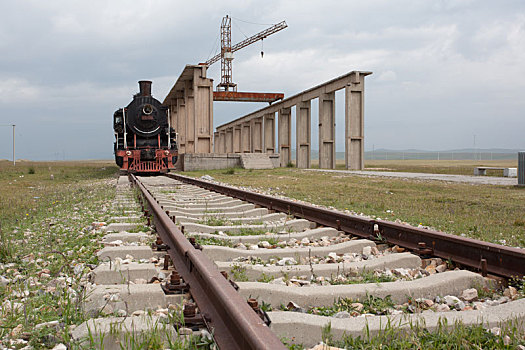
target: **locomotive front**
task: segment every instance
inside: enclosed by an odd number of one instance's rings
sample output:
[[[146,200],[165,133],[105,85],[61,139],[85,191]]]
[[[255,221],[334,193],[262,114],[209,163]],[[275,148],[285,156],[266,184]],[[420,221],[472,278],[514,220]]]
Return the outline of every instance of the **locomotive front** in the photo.
[[[114,149],[116,164],[123,170],[134,173],[161,173],[173,168],[177,160],[177,153],[176,133],[170,125],[169,110],[151,95],[151,81],[139,81],[139,93],[134,96],[132,101],[127,107],[119,109],[114,113],[113,126],[115,133]]]

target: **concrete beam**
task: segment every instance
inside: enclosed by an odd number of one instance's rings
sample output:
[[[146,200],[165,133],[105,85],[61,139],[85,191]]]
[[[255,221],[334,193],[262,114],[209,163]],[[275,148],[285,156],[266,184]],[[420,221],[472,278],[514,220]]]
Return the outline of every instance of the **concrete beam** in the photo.
[[[296,148],[297,162],[296,164],[298,168],[310,168],[311,162],[311,101],[304,102],[300,102],[296,107]]]
[[[276,113],[282,108],[290,108],[296,105],[300,102],[303,102],[311,100],[320,96],[324,93],[330,93],[344,88],[353,81],[355,75],[358,74],[363,77],[372,74],[372,72],[360,71],[352,71],[348,73],[324,83],[311,88],[278,102],[230,122],[217,127],[217,131],[231,126],[240,122],[247,122],[252,119],[257,118],[269,113]]]
[[[319,98],[319,168],[326,169],[335,169],[335,92],[322,94]]]
[[[279,125],[278,130],[278,138],[281,167],[286,166],[291,160],[291,108],[284,108],[279,110],[278,115],[278,121]]]

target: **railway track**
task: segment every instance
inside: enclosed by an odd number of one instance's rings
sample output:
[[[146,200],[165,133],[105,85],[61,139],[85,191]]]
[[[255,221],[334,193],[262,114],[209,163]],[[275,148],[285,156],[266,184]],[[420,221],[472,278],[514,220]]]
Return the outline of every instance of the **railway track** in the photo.
[[[504,289],[504,295],[488,296],[480,294],[511,276],[523,277],[525,267],[525,253],[521,250],[391,223],[356,217],[292,201],[270,197],[177,175],[166,177],[131,177],[142,201],[141,207],[150,218],[158,236],[133,231],[132,224],[124,223],[137,212],[123,212],[122,223],[107,227],[107,246],[99,252],[100,266],[93,270],[93,286],[85,304],[86,309],[127,317],[94,318],[76,329],[73,335],[76,340],[90,338],[91,344],[99,342],[106,348],[117,348],[119,342],[136,342],[136,338],[157,332],[159,338],[182,339],[189,344],[211,344],[211,337],[220,349],[285,349],[282,341],[312,347],[326,338],[328,328],[334,340],[348,336],[362,336],[365,328],[371,334],[379,333],[388,323],[402,329],[419,323],[431,331],[440,327],[445,320],[452,327],[458,320],[467,326],[482,323],[490,329],[507,320],[523,320],[525,316],[525,299],[519,299],[516,290],[511,287]],[[122,194],[117,197],[117,205],[128,204],[139,209],[131,200],[132,192],[126,178],[120,177],[119,184]]]

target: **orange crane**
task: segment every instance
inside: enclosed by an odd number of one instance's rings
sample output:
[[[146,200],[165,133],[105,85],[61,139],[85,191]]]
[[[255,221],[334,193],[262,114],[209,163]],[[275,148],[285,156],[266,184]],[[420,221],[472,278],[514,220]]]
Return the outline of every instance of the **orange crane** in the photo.
[[[221,25],[221,52],[208,60],[202,64],[209,65],[221,60],[221,81],[217,86],[217,91],[214,92],[214,101],[238,101],[261,102],[273,102],[284,97],[284,94],[274,93],[237,92],[237,84],[233,83],[232,78],[232,69],[233,53],[247,46],[265,38],[273,34],[286,28],[287,24],[283,21],[268,28],[232,46],[231,43],[231,19],[228,15],[223,18]]]

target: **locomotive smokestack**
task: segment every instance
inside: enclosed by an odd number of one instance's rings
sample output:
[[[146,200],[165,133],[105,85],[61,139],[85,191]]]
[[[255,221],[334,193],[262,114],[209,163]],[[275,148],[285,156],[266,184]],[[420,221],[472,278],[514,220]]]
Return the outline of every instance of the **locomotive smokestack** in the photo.
[[[151,86],[152,82],[150,81],[139,81],[139,92],[140,96],[149,97],[151,96]]]

